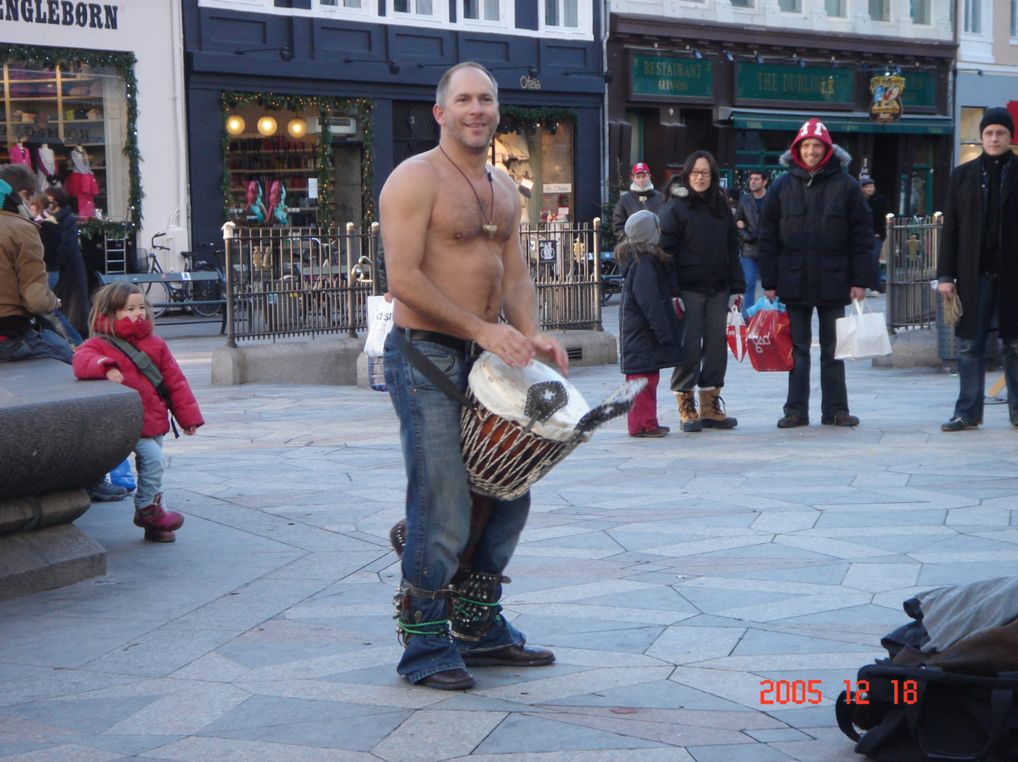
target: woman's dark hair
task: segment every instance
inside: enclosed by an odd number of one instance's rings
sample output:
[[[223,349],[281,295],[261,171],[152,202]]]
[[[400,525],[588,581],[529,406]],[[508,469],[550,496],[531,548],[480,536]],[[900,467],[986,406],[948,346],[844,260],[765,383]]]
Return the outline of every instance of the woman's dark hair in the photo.
[[[668,258],[668,254],[658,245],[653,245],[646,243],[640,243],[634,244],[624,239],[617,244],[613,252],[613,256],[620,267],[624,267],[633,261],[639,261],[642,256],[648,256],[657,260],[663,264],[667,262]]]
[[[70,205],[70,197],[66,190],[60,186],[50,186],[43,191],[47,197],[61,209]]]
[[[688,156],[678,175],[681,181],[690,191],[689,199],[690,203],[703,203],[715,217],[721,217],[725,214],[730,214],[727,198],[720,184],[719,170],[716,160],[710,152],[701,150],[694,152]],[[690,183],[689,176],[697,161],[702,158],[706,160],[711,172],[710,185],[702,194],[694,191]]]

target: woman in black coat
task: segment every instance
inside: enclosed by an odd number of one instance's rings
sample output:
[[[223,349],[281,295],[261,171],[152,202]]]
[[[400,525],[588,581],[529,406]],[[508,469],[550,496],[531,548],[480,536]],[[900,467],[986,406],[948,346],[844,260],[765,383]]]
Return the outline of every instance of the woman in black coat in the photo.
[[[720,394],[727,368],[727,347],[726,330],[728,310],[740,300],[746,286],[738,251],[738,233],[726,196],[720,185],[718,168],[714,157],[707,151],[696,151],[688,157],[681,171],[669,184],[668,201],[661,211],[661,246],[669,254],[674,283],[685,313],[683,363],[672,372],[671,389],[677,398],[682,431],[700,431],[702,427],[728,429],[737,426],[737,420],[725,414]],[[693,396],[699,386],[699,412]]]
[[[615,248],[615,256],[624,276],[620,308],[620,365],[628,380],[644,378],[648,384],[636,398],[628,414],[628,431],[632,437],[663,437],[669,432],[669,428],[660,426],[657,417],[656,394],[660,369],[677,365],[681,359],[681,330],[671,298],[666,267],[667,256],[658,245],[660,233],[657,215],[648,210],[639,210],[629,217],[624,225],[625,239]]]
[[[47,211],[50,219],[43,221],[44,230],[43,239],[45,243],[48,235],[53,236],[57,251],[59,278],[54,292],[61,300],[62,310],[78,333],[82,335],[88,335],[88,315],[90,307],[86,272],[80,245],[77,219],[72,210],[67,192],[61,186],[52,186],[44,190],[48,205]],[[56,225],[57,235],[45,230],[46,225]]]

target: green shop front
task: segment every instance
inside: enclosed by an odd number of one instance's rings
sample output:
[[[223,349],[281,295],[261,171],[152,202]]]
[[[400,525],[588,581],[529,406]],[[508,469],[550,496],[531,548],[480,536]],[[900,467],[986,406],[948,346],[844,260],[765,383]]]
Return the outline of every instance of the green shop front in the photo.
[[[784,171],[779,160],[806,119],[817,116],[825,123],[835,141],[853,157],[849,170],[854,176],[871,175],[898,215],[929,214],[941,207],[950,168],[954,129],[949,107],[951,45],[882,40],[854,41],[852,49],[831,48],[833,41],[803,34],[777,39],[772,32],[749,33],[711,25],[649,25],[643,17],[614,17],[607,62],[615,74],[609,86],[609,168],[612,183],[624,188],[628,167],[639,159],[651,164],[655,183],[662,186],[690,152],[703,149],[714,152],[722,169],[723,182],[742,188],[751,169],[762,169],[773,175]],[[663,40],[648,47],[648,34],[653,30]]]

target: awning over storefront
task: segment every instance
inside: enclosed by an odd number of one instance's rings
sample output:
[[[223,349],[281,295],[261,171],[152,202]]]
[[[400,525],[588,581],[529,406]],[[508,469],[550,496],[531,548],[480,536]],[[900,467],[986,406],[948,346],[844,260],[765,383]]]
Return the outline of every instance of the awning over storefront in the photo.
[[[871,133],[894,134],[947,135],[953,134],[954,127],[952,119],[946,116],[904,116],[894,122],[881,123],[871,120],[867,114],[847,114],[827,115],[816,113],[781,113],[732,110],[726,118],[722,113],[722,121],[731,120],[736,128],[754,130],[797,131],[807,119],[814,116],[820,118],[832,133]]]

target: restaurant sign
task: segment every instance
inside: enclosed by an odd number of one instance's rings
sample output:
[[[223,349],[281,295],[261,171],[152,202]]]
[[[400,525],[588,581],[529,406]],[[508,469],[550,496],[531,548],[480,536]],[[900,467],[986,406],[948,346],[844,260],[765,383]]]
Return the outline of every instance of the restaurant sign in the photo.
[[[630,73],[630,88],[632,97],[673,100],[686,97],[690,98],[707,99],[713,97],[713,67],[710,61],[671,56],[633,53],[631,58]]]
[[[776,101],[809,104],[842,105],[848,107],[854,106],[855,74],[852,70],[824,67],[816,67],[780,64],[763,64],[740,62],[736,64],[735,96],[737,101]]]

